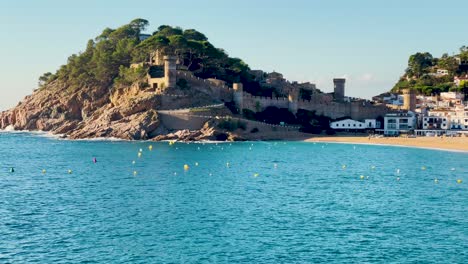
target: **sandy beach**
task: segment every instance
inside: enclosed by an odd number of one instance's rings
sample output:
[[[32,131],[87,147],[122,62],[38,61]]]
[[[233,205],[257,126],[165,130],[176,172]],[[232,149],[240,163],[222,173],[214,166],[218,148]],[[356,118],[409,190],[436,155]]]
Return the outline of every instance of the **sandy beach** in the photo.
[[[343,136],[340,135],[336,136],[324,136],[314,137],[304,140],[311,142],[326,142],[349,143],[367,144],[386,145],[392,145],[405,146],[436,149],[461,151],[468,152],[468,137],[420,137],[414,138],[392,137],[386,137],[378,138],[362,136]]]

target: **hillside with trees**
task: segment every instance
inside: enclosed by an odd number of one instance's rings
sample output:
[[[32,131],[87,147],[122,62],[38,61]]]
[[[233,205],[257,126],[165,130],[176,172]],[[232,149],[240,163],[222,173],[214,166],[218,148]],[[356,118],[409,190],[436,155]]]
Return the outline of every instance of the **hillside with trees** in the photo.
[[[459,54],[451,56],[446,53],[439,58],[435,57],[428,52],[419,52],[411,55],[408,60],[408,66],[406,69],[404,74],[391,90],[393,92],[397,92],[403,89],[408,88],[416,90],[418,94],[431,95],[437,95],[442,92],[455,91],[467,93],[468,85],[467,81],[462,81],[458,87],[454,82],[454,77],[459,76],[465,76],[468,72],[468,46],[464,46],[459,49]]]
[[[59,70],[53,74],[49,72],[39,78],[39,84],[42,88],[52,81],[58,80],[66,84],[67,89],[73,90],[92,85],[97,85],[109,87],[118,82],[132,83],[147,72],[133,73],[128,70],[130,64],[146,61],[149,54],[157,49],[168,54],[174,54],[178,57],[180,62],[196,75],[201,78],[215,78],[226,81],[227,83],[242,82],[247,86],[246,90],[259,88],[259,85],[252,82],[252,77],[249,73],[250,67],[240,59],[231,57],[222,49],[216,47],[210,43],[205,35],[193,29],[184,29],[163,25],[158,27],[148,39],[140,40],[139,36],[149,25],[149,21],[142,19],[135,19],[129,23],[116,29],[107,28],[98,36],[94,39],[89,40],[85,49],[82,53],[72,55],[68,59],[67,64],[61,66]]]
[[[151,34],[142,34],[149,26],[148,20],[136,19],[116,29],[106,28],[101,34],[87,42],[85,49],[81,52],[70,56],[65,64],[54,73],[48,72],[39,77],[39,88],[29,95],[14,108],[0,113],[0,129],[11,128],[17,130],[41,130],[63,135],[69,138],[113,137],[127,139],[154,139],[167,133],[161,125],[160,110],[162,106],[162,97],[148,86],[147,74],[151,73],[151,66],[147,63],[151,54],[157,50],[165,54],[175,55],[180,66],[186,69],[198,77],[203,79],[214,78],[225,81],[229,85],[235,82],[243,82],[245,92],[261,96],[272,96],[274,88],[261,85],[261,81],[252,72],[247,64],[240,59],[231,57],[222,49],[214,46],[204,34],[193,29],[184,29],[164,25],[160,26]],[[269,107],[262,111],[237,113],[232,105],[225,103],[226,109],[218,110],[224,114],[243,115],[244,119],[251,119],[274,124],[288,123],[301,126],[304,132],[320,133],[329,128],[329,118],[304,110],[295,115],[284,108]],[[174,99],[174,109],[180,108],[182,104],[192,105],[190,100],[198,102],[203,105],[209,105],[214,99],[209,95],[192,91],[186,88],[191,86],[185,83],[184,87],[178,82],[179,92],[183,92],[187,100]],[[218,139],[216,133],[227,133],[218,131],[214,122],[208,123],[202,135],[207,139]],[[232,128],[237,126],[219,125],[221,129]]]

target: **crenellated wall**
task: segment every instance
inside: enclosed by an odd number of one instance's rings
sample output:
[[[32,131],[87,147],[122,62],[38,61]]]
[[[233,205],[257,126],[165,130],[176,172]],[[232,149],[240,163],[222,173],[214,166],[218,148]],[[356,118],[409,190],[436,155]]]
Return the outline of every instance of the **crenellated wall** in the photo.
[[[385,105],[375,105],[363,100],[350,102],[337,101],[332,95],[318,93],[312,94],[310,100],[298,100],[298,96],[297,91],[290,91],[289,97],[264,97],[254,96],[245,92],[240,84],[235,84],[235,89],[229,87],[222,82],[198,78],[190,72],[177,70],[177,79],[184,79],[190,82],[191,88],[209,95],[213,98],[225,102],[230,102],[234,101],[239,108],[248,109],[255,112],[261,111],[270,106],[281,108],[286,108],[295,113],[300,109],[317,112],[315,114],[327,116],[333,119],[345,117],[350,117],[355,120],[374,119],[380,116],[384,116],[389,110]],[[166,105],[170,105],[169,101],[174,100],[174,98],[166,98]],[[177,98],[177,101],[182,100],[190,100],[190,98]]]
[[[248,109],[254,111],[262,111],[266,108],[270,106],[274,106],[280,108],[288,108],[289,102],[287,98],[283,97],[276,98],[274,97],[266,97],[252,96],[251,94],[244,92],[243,95],[243,109]]]

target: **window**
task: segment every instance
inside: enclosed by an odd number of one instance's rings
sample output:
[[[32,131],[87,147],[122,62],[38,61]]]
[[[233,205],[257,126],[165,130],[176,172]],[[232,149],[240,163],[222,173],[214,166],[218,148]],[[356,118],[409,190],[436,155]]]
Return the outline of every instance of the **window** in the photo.
[[[359,127],[362,127],[362,124],[359,124]]]
[[[343,127],[346,125],[343,123],[342,126]]]
[[[353,124],[354,127],[356,127],[356,124]]]

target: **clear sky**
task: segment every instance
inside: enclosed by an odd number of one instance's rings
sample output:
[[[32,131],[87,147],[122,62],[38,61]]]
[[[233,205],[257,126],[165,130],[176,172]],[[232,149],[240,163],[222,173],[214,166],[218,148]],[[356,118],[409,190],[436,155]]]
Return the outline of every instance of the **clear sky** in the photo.
[[[169,1],[149,0],[85,0],[75,1],[53,0],[0,0],[0,30],[1,34],[0,65],[0,111],[11,107],[37,87],[37,79],[44,72],[54,72],[73,54],[83,50],[88,39],[94,38],[106,27],[114,28],[127,23],[136,17],[150,20],[149,33],[162,24],[196,29],[205,34],[214,45],[224,49],[232,56],[241,58],[253,69],[282,72],[287,80],[308,81],[316,83],[319,89],[327,92],[332,90],[332,77],[347,77],[346,95],[367,98],[390,89],[406,67],[408,56],[419,51],[427,51],[438,57],[445,52],[454,53],[463,45],[468,45],[466,12],[468,8],[468,0],[435,1],[431,0],[291,0],[284,1],[262,0],[173,0]]]

